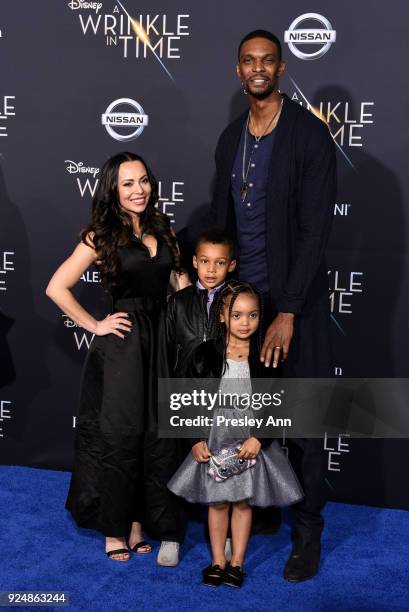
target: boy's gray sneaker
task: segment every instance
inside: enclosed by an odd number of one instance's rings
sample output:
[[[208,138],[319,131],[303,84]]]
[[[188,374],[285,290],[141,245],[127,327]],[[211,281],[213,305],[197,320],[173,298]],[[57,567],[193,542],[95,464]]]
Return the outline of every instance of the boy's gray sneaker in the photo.
[[[179,549],[180,545],[178,542],[166,541],[162,541],[158,554],[157,559],[157,563],[162,566],[172,567],[178,565],[179,561]]]

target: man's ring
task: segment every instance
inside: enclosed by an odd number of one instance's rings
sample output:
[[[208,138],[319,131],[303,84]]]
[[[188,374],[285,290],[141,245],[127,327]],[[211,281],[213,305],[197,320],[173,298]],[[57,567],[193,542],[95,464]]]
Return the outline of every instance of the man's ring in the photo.
[[[275,346],[274,349],[281,349],[281,346]]]

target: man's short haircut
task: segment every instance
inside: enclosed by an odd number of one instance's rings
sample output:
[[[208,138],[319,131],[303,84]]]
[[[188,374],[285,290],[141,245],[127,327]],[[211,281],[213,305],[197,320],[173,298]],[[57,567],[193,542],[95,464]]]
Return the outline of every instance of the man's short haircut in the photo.
[[[246,35],[241,41],[238,48],[238,58],[240,62],[240,53],[242,45],[249,40],[256,38],[264,38],[273,42],[277,46],[279,53],[279,59],[281,62],[282,56],[282,48],[281,43],[277,36],[270,32],[262,29],[258,29],[251,32]]]
[[[234,246],[233,242],[221,227],[215,226],[208,229],[203,233],[201,234],[196,243],[195,248],[195,253],[196,255],[200,244],[205,243],[215,244],[220,245],[222,244],[228,246],[229,250],[229,254],[230,260],[235,259],[234,250]]]

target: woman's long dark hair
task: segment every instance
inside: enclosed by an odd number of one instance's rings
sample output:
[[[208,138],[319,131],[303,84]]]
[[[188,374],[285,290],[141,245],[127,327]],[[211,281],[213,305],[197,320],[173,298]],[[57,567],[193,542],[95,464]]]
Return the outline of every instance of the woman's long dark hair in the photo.
[[[255,297],[258,302],[260,314],[259,319],[259,324],[255,334],[250,339],[250,353],[256,352],[260,353],[262,347],[263,333],[262,335],[263,317],[263,299],[261,294],[257,287],[249,283],[231,280],[221,289],[217,293],[214,299],[216,300],[215,305],[211,312],[211,318],[209,322],[209,337],[214,339],[219,344],[221,344],[223,352],[224,373],[226,366],[227,353],[228,333],[226,325],[220,321],[220,316],[224,307],[228,304],[229,308],[228,314],[229,322],[234,305],[238,295],[245,294]]]
[[[127,212],[120,207],[118,192],[118,174],[120,165],[125,162],[132,161],[139,161],[144,165],[152,190],[147,206],[140,217],[141,229],[144,234],[150,234],[165,241],[171,249],[174,259],[173,269],[180,273],[182,270],[176,238],[171,231],[169,217],[155,208],[158,201],[158,183],[143,158],[133,153],[125,152],[113,156],[107,160],[103,166],[97,188],[93,198],[92,207],[92,220],[89,226],[81,232],[81,240],[86,244],[95,248],[98,258],[98,266],[100,270],[102,285],[109,290],[117,284],[120,271],[118,249],[127,245],[132,238],[133,231],[132,218]]]

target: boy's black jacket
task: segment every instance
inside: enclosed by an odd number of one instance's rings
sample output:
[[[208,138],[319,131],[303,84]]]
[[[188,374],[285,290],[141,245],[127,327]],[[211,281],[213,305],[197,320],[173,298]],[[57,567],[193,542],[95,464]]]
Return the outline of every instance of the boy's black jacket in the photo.
[[[166,320],[166,337],[170,369],[173,376],[183,377],[185,375],[188,358],[196,347],[208,339],[208,322],[207,307],[208,291],[204,289],[199,289],[195,285],[191,285],[171,295],[168,301]],[[214,300],[210,309],[214,308]]]

